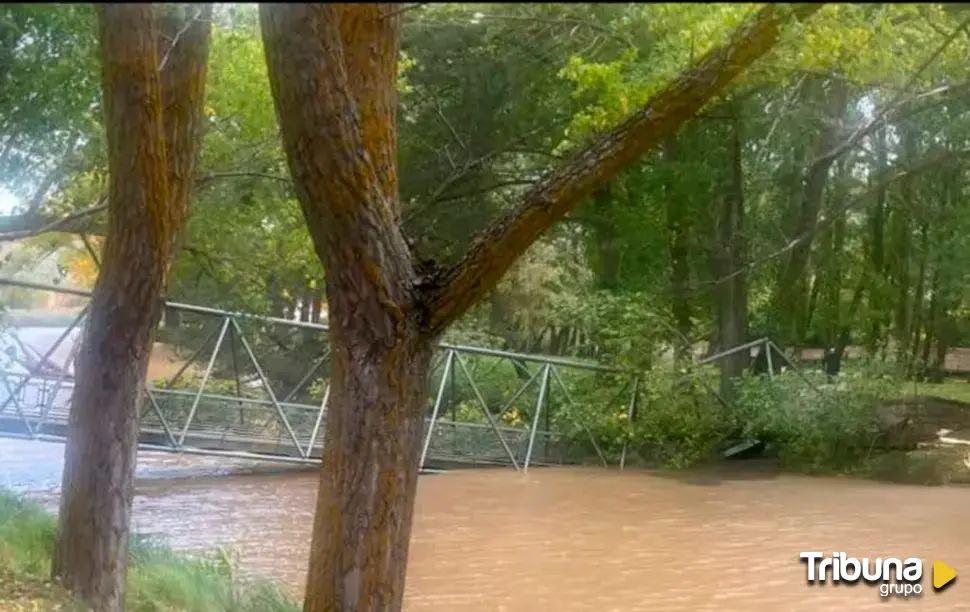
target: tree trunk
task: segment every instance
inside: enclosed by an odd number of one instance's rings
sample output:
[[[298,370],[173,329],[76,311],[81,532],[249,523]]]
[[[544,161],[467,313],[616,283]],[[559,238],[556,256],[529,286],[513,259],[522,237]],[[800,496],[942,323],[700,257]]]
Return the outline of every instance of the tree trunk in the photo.
[[[52,575],[98,612],[123,610],[138,423],[137,417],[175,237],[184,219],[188,188],[198,146],[198,121],[185,120],[186,107],[200,114],[208,44],[208,17],[184,30],[179,48],[170,54],[171,69],[184,71],[181,78],[167,80],[159,76],[158,30],[153,5],[98,5],[109,166],[109,228],[77,364],[76,383],[69,420],[57,539],[53,554]],[[163,125],[163,99],[173,122],[167,131]]]
[[[313,244],[325,270],[333,363],[331,391],[305,605],[306,612],[395,612],[401,610],[425,404],[425,377],[433,341],[457,318],[489,294],[516,259],[547,229],[647,150],[670,135],[746,67],[773,47],[790,12],[771,5],[759,10],[724,47],[712,51],[633,116],[550,173],[525,195],[519,205],[483,231],[456,265],[420,276],[400,228],[396,157],[395,84],[400,10],[391,4],[263,4],[259,10],[269,75],[289,168]],[[818,5],[800,5],[793,14],[807,18]]]
[[[620,287],[622,255],[621,243],[616,228],[613,223],[607,221],[613,201],[609,188],[603,188],[595,192],[592,197],[594,221],[592,229],[595,242],[594,257],[592,263],[597,285],[601,288],[607,290],[616,290]]]
[[[802,341],[805,331],[806,307],[808,295],[806,272],[808,268],[814,236],[830,169],[837,158],[826,154],[835,148],[845,114],[848,94],[844,81],[837,79],[830,81],[828,127],[821,132],[812,160],[799,182],[804,187],[800,196],[788,238],[795,242],[783,267],[775,300],[775,313],[784,323],[781,327],[782,341],[788,343]]]
[[[721,189],[719,218],[717,224],[716,266],[717,270],[716,303],[722,350],[728,350],[745,343],[747,339],[747,301],[744,268],[745,263],[744,224],[744,194],[742,161],[743,147],[739,111],[734,107],[728,155],[729,168]],[[720,359],[720,391],[723,398],[730,403],[734,396],[734,380],[743,375],[751,360],[749,351],[740,351]]]
[[[390,5],[262,5],[261,16],[267,59],[287,156],[314,245],[325,269],[332,353],[331,391],[305,604],[306,612],[401,610],[424,420],[425,374],[430,360],[432,337],[421,327],[411,256],[397,222],[397,187],[393,96],[399,20],[384,16]],[[315,84],[309,91],[302,86],[308,78]]]
[[[335,351],[331,376],[331,406],[325,430],[323,462],[316,509],[305,605],[305,612],[340,610],[400,610],[404,586],[424,424],[425,376],[430,360],[431,346],[414,325],[403,337],[393,334],[386,339],[391,348],[377,353],[373,349],[374,338],[350,324],[333,337],[342,350]],[[358,313],[351,304],[331,302],[335,314]]]
[[[884,345],[883,332],[886,319],[886,292],[885,288],[889,274],[886,264],[885,249],[885,232],[887,189],[882,178],[886,170],[888,153],[885,128],[875,131],[872,138],[876,156],[876,168],[869,175],[868,179],[870,188],[874,182],[879,185],[868,214],[869,222],[869,258],[872,270],[872,280],[870,284],[869,310],[871,319],[866,340],[866,345],[874,356]]]
[[[911,306],[913,243],[913,215],[914,205],[912,176],[905,176],[900,181],[900,192],[899,199],[892,212],[893,241],[892,256],[890,262],[895,289],[895,306],[893,315],[895,346],[898,361],[905,365],[912,331],[912,311]],[[902,148],[902,155],[906,164],[913,164],[918,156],[917,135],[912,126],[902,125],[900,137]]]
[[[308,285],[301,295],[300,300],[300,309],[299,320],[305,323],[310,321],[311,317],[312,299],[313,301],[312,290]]]
[[[664,189],[666,204],[666,220],[670,238],[669,254],[671,261],[671,270],[672,302],[671,309],[677,331],[683,338],[690,339],[693,331],[690,295],[690,280],[688,212],[685,201],[678,197],[676,176],[671,176],[666,182]],[[676,139],[672,137],[666,140],[663,148],[666,165],[673,174],[676,169]],[[690,359],[691,347],[680,341],[675,341],[675,368],[679,366]]]

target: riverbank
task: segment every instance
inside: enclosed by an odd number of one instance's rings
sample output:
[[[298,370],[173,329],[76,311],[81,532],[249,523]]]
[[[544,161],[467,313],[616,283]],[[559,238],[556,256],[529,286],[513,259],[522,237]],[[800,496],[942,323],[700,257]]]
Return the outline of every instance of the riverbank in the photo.
[[[176,610],[183,612],[295,612],[299,607],[284,596],[282,590],[272,584],[244,579],[239,574],[235,560],[223,552],[208,559],[180,556],[167,549],[145,541],[136,541],[132,547],[128,581],[126,609],[132,612],[154,612],[160,610]],[[0,610],[84,611],[83,607],[76,603],[58,586],[48,579],[55,534],[55,518],[40,506],[7,491],[0,490]]]

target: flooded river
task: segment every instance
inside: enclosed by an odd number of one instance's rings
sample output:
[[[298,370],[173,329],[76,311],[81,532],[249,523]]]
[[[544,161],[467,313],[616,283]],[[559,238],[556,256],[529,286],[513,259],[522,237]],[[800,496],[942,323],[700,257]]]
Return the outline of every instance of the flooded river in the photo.
[[[421,477],[409,572],[406,611],[411,612],[608,612],[724,610],[807,611],[846,609],[970,610],[970,584],[956,583],[938,595],[932,589],[931,562],[941,559],[959,572],[970,571],[970,489],[888,485],[843,479],[819,479],[749,472],[666,477],[633,471],[549,467],[522,475],[506,469],[455,472]],[[225,546],[239,551],[245,569],[281,581],[300,596],[308,554],[316,475],[304,472],[266,472],[267,466],[223,459],[141,453],[135,516],[135,530],[159,537],[180,551],[203,551]],[[806,585],[806,565],[798,560],[801,551],[844,552],[853,557],[920,557],[925,565],[922,596],[880,598],[878,586]],[[0,439],[0,485],[16,488],[55,509],[63,448],[58,445]]]

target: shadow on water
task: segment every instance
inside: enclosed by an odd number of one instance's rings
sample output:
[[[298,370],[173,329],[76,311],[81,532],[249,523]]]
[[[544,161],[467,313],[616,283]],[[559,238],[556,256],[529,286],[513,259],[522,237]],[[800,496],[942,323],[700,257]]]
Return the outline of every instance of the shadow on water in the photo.
[[[651,476],[696,486],[709,487],[720,486],[733,482],[774,480],[780,477],[782,472],[777,461],[765,458],[758,459],[726,460],[704,466],[681,470],[653,470],[647,471]]]

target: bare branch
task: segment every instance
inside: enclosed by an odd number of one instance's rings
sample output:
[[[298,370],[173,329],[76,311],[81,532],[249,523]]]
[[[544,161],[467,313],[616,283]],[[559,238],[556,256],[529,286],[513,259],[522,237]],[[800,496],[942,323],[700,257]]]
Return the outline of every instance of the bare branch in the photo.
[[[813,161],[809,168],[819,167],[837,158],[850,149],[864,137],[883,127],[893,119],[898,119],[901,109],[907,104],[921,99],[968,88],[966,84],[955,86],[946,86],[937,88],[908,100],[902,98],[912,87],[925,70],[938,58],[960,33],[970,27],[970,18],[966,18],[919,67],[907,81],[902,90],[898,91],[891,101],[877,112],[871,121],[861,127],[841,144]]]
[[[245,171],[227,171],[225,172],[210,172],[197,177],[195,183],[196,188],[204,187],[217,180],[229,178],[259,178],[279,182],[288,186],[292,185],[291,179],[286,176],[282,176],[263,172]]]
[[[651,148],[671,135],[746,68],[771,49],[779,39],[781,26],[792,13],[782,5],[766,5],[736,31],[728,42],[708,53],[696,66],[685,71],[634,115],[574,155],[565,163],[548,174],[525,194],[519,206],[502,216],[481,234],[461,261],[430,279],[424,279],[430,329],[437,334],[491,290],[515,261],[547,228],[570,212],[581,200],[598,188],[609,183],[617,174]],[[794,5],[793,14],[802,19],[809,17],[820,8],[819,4]]]
[[[59,218],[38,214],[37,210],[40,206],[27,213],[4,217],[0,217],[0,242],[14,241],[32,237],[49,232],[61,232],[83,234],[96,234],[92,230],[92,217],[107,209],[106,196],[101,196],[95,205]],[[290,185],[291,181],[288,177],[258,172],[213,172],[197,177],[195,184],[197,188],[204,187],[216,180],[228,178],[242,178],[249,177],[270,180]]]
[[[510,179],[490,184],[477,189],[448,196],[442,196],[433,201],[433,204],[448,202],[476,196],[484,195],[507,187],[522,186],[530,186],[535,184],[537,180],[523,179]]]
[[[35,215],[19,215],[7,218],[6,225],[11,228],[20,228],[0,233],[0,242],[19,240],[39,235],[43,233],[55,231],[65,231],[75,233],[88,230],[93,216],[107,209],[106,196],[102,196],[96,205],[57,219],[51,219]],[[0,227],[5,224],[0,221]]]
[[[87,252],[91,259],[95,265],[96,269],[100,270],[101,266],[100,258],[98,256],[86,233],[81,233],[80,237]]]
[[[199,9],[192,18],[186,20],[182,27],[177,31],[167,46],[158,67],[159,73],[163,72],[168,62],[172,50],[176,48],[181,38],[189,29],[192,25],[200,20],[203,14],[204,9]]]

